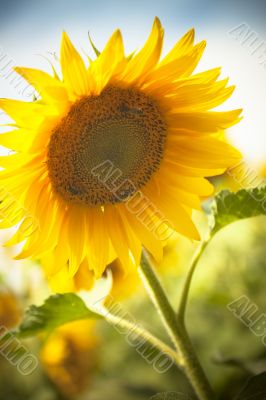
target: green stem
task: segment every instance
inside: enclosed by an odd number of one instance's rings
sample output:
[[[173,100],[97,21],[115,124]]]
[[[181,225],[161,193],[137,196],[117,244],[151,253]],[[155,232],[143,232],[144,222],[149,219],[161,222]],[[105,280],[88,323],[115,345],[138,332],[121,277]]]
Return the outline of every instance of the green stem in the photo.
[[[185,327],[183,323],[177,317],[173,308],[170,304],[165,292],[160,283],[155,272],[151,266],[148,256],[144,250],[140,270],[140,275],[149,295],[162,319],[167,331],[177,350],[180,358],[180,365],[190,382],[195,392],[200,400],[214,400],[214,394],[206,376],[199,361]]]
[[[202,254],[209,243],[212,237],[210,236],[207,240],[202,242],[193,258],[188,274],[186,277],[185,283],[182,292],[180,300],[180,302],[177,315],[178,315],[178,319],[184,324],[186,308],[187,308],[188,298],[191,284],[193,276],[197,266]]]
[[[176,348],[178,348],[178,341],[175,334],[177,320],[175,312],[170,304],[166,294],[159,281],[156,275],[154,270],[151,266],[147,253],[143,250],[142,258],[139,272],[144,285],[162,320],[168,333],[168,334]]]
[[[175,350],[156,337],[140,325],[123,318],[117,315],[112,314],[108,309],[104,309],[101,315],[104,316],[105,320],[111,324],[125,329],[129,332],[133,332],[156,348],[163,353],[167,355],[177,364],[181,363],[180,362],[178,355]]]

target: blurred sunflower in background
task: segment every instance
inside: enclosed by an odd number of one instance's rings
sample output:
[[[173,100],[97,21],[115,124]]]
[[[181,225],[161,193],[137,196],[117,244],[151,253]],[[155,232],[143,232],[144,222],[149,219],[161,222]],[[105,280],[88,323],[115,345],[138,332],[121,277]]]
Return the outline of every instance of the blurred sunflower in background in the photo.
[[[70,323],[61,327],[51,334],[42,348],[40,354],[40,358],[44,371],[51,381],[57,388],[58,390],[68,398],[74,399],[87,388],[91,380],[97,364],[97,354],[99,347],[99,340],[95,332],[95,321],[84,320]]]
[[[2,183],[8,195],[2,196],[1,210],[3,215],[2,228],[20,224],[18,230],[7,244],[12,245],[25,241],[23,248],[17,258],[30,258],[44,260],[47,277],[66,275],[79,288],[92,286],[94,279],[102,276],[109,264],[118,259],[125,272],[130,272],[140,261],[142,246],[146,248],[157,261],[161,261],[166,229],[174,230],[192,239],[198,240],[200,236],[191,218],[193,209],[201,209],[201,199],[213,194],[213,187],[206,178],[221,174],[229,167],[238,162],[241,156],[224,138],[224,130],[239,121],[241,110],[225,111],[210,111],[231,96],[234,86],[227,87],[228,79],[218,81],[220,68],[192,75],[205,48],[205,41],[194,45],[194,31],[190,29],[164,58],[160,59],[163,43],[163,27],[156,17],[149,37],[141,51],[125,56],[121,32],[116,30],[101,53],[97,52],[97,58],[86,64],[64,32],[62,39],[60,59],[62,76],[51,75],[39,70],[17,67],[16,71],[35,87],[42,99],[32,102],[4,99],[0,100],[0,106],[14,121],[14,130],[0,135],[0,143],[16,153],[0,158],[0,163],[4,170],[0,172]]]
[[[0,326],[2,327],[3,326],[9,329],[15,327],[20,322],[22,315],[22,308],[16,295],[8,288],[0,284]]]

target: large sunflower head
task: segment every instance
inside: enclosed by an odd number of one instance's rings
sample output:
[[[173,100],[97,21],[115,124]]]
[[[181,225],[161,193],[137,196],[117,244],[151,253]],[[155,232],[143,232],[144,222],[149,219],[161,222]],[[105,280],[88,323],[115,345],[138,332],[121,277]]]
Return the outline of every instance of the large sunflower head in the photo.
[[[121,32],[116,30],[101,53],[93,60],[85,61],[74,47],[67,35],[63,32],[60,57],[61,74],[50,75],[40,70],[20,67],[15,69],[40,93],[40,100],[29,102],[5,99],[0,100],[0,106],[14,121],[14,130],[0,135],[0,143],[15,152],[1,158],[2,200],[1,206],[2,218],[1,228],[19,224],[19,228],[8,244],[15,244],[24,241],[23,249],[17,258],[31,257],[36,259],[49,258],[48,275],[52,276],[66,269],[69,276],[78,279],[88,276],[100,277],[111,262],[118,258],[126,271],[139,264],[142,245],[157,259],[161,258],[164,241],[172,230],[196,240],[200,238],[191,218],[192,209],[200,209],[200,199],[212,194],[212,186],[206,178],[220,174],[239,160],[240,154],[224,140],[224,130],[239,121],[240,110],[222,112],[211,110],[230,97],[234,87],[227,87],[228,80],[218,80],[220,68],[192,75],[205,48],[205,41],[194,45],[194,30],[187,32],[166,56],[161,59],[164,33],[160,21],[156,18],[149,36],[143,48],[129,56],[125,56]]]

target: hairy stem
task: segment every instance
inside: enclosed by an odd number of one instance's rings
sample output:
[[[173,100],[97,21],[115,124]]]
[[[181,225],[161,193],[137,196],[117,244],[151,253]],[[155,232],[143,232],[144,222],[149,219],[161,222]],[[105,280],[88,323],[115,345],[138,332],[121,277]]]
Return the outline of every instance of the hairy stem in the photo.
[[[209,243],[211,239],[211,235],[207,240],[202,242],[194,256],[189,269],[181,295],[180,302],[177,315],[178,315],[178,318],[183,324],[185,319],[185,314],[187,306],[189,293],[192,280],[195,271],[202,254]]]
[[[126,330],[128,334],[132,332],[138,336],[143,339],[161,352],[165,354],[177,364],[181,363],[180,362],[179,357],[175,350],[156,337],[144,328],[141,325],[126,319],[122,318],[118,315],[112,314],[108,309],[104,309],[101,313],[104,317],[106,321],[116,327],[121,328]]]
[[[212,390],[196,354],[194,348],[183,323],[178,319],[174,310],[170,303],[164,290],[162,287],[156,274],[150,263],[149,257],[145,251],[143,253],[140,269],[140,275],[143,281],[144,285],[162,320],[168,333],[174,344],[179,355],[180,365],[191,384],[195,392],[200,400],[214,400],[214,394]]]

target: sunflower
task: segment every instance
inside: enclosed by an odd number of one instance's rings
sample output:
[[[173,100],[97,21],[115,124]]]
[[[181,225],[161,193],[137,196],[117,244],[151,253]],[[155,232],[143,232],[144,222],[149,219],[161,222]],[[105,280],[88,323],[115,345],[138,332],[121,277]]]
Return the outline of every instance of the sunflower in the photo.
[[[9,329],[14,327],[18,325],[21,319],[22,315],[22,311],[19,302],[19,300],[13,292],[0,284],[0,328],[4,327]]]
[[[143,245],[159,261],[162,256],[163,245],[171,232],[176,231],[194,240],[201,239],[191,217],[193,209],[201,209],[201,199],[211,195],[213,187],[206,178],[220,174],[240,160],[240,153],[224,140],[224,130],[239,121],[241,110],[221,112],[211,110],[223,102],[233,93],[234,87],[227,87],[228,79],[218,80],[220,67],[192,75],[205,48],[205,41],[194,45],[194,29],[187,32],[165,57],[161,58],[164,32],[159,19],[155,18],[151,32],[143,48],[129,56],[125,55],[120,30],[114,32],[102,52],[97,52],[96,58],[85,61],[74,47],[67,34],[63,32],[60,56],[61,74],[49,74],[40,70],[18,67],[14,69],[39,91],[40,98],[32,102],[4,99],[0,100],[0,106],[14,121],[13,130],[0,136],[0,143],[15,153],[0,158],[3,169],[0,173],[3,187],[1,210],[3,218],[1,224],[4,228],[19,224],[17,231],[6,245],[12,245],[23,242],[22,250],[16,258],[49,259],[48,275],[53,276],[67,268],[67,276],[89,280],[88,275],[99,278],[113,260],[119,259],[125,271],[129,271],[139,264]]]
[[[96,335],[96,326],[95,321],[83,320],[69,323],[55,330],[45,341],[40,353],[40,360],[45,373],[58,389],[62,393],[66,395],[66,398],[75,398],[83,392],[91,382],[94,370],[96,368],[98,360],[97,354],[100,346],[100,341]]]

